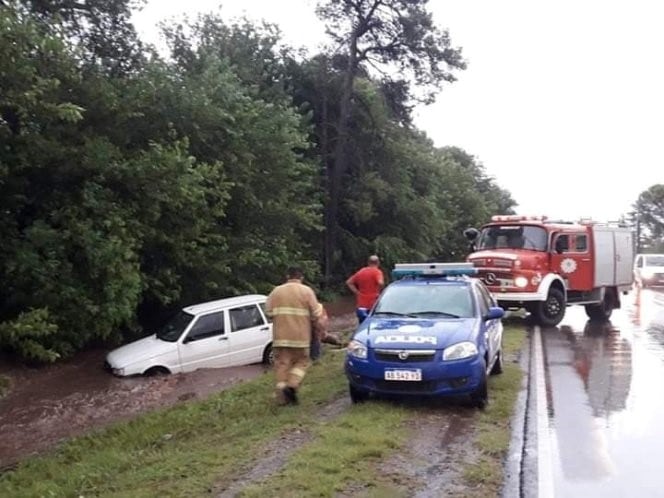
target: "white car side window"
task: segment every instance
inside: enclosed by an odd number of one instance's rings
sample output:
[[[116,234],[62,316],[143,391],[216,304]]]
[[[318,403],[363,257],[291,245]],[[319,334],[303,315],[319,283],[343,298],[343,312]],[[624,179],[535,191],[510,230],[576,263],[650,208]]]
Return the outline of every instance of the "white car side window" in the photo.
[[[231,332],[234,332],[258,326],[264,325],[265,323],[262,315],[258,308],[255,304],[236,308],[230,310],[230,315]]]
[[[199,316],[187,336],[187,342],[190,342],[224,334],[224,318],[223,311],[200,316]]]

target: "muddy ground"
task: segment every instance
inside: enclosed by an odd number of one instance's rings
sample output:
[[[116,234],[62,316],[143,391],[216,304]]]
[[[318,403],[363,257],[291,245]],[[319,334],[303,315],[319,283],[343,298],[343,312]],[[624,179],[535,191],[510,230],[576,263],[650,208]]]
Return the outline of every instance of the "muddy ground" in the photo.
[[[152,377],[116,378],[103,369],[103,361],[108,350],[91,350],[79,354],[68,361],[39,368],[5,364],[0,365],[0,373],[11,378],[11,390],[0,402],[0,469],[9,467],[27,456],[47,450],[62,440],[117,421],[131,418],[139,414],[194,399],[202,399],[242,382],[267,373],[268,369],[260,364],[223,369],[202,369],[191,373]],[[325,305],[331,318],[330,329],[337,332],[353,328],[357,322],[353,312],[353,301],[346,299]]]
[[[462,402],[451,402],[417,399],[407,402],[394,402],[395,405],[408,406],[417,410],[417,416],[410,417],[404,424],[410,435],[404,447],[376,464],[374,471],[376,478],[374,485],[370,487],[348,483],[344,492],[338,493],[337,498],[352,498],[380,496],[430,498],[444,496],[470,496],[473,491],[464,479],[464,465],[475,461],[479,452],[474,445],[475,428],[474,423],[475,409]],[[238,496],[245,487],[265,480],[278,473],[288,464],[288,458],[313,440],[313,436],[306,429],[286,432],[278,438],[267,443],[260,453],[261,457],[253,461],[249,467],[240,469],[232,482],[221,483],[210,493],[218,498],[230,498]],[[351,405],[349,398],[344,396],[331,401],[319,410],[321,420],[330,421],[343,414]]]
[[[48,449],[62,440],[142,413],[194,399],[203,399],[238,383],[266,374],[267,370],[263,365],[251,365],[237,368],[201,370],[191,373],[158,377],[116,378],[104,371],[102,365],[106,351],[98,350],[82,353],[70,361],[38,369],[0,367],[0,373],[11,375],[13,387],[9,395],[0,402],[0,468],[9,468],[22,458]],[[417,417],[410,418],[406,423],[410,435],[404,448],[375,465],[378,487],[368,488],[351,484],[338,496],[349,497],[375,496],[376,491],[389,490],[389,496],[465,496],[470,490],[463,480],[463,464],[474,460],[477,452],[473,444],[475,410],[461,403],[414,401],[417,406]],[[238,471],[230,482],[219,482],[210,495],[224,498],[236,496],[248,485],[262,481],[277,473],[287,464],[290,457],[313,440],[313,434],[304,429],[285,433],[266,444],[258,459]],[[345,301],[327,307],[331,320],[331,331],[351,330],[356,324],[352,302]],[[326,420],[332,420],[342,415],[351,405],[347,395],[331,400],[320,409],[320,417]]]

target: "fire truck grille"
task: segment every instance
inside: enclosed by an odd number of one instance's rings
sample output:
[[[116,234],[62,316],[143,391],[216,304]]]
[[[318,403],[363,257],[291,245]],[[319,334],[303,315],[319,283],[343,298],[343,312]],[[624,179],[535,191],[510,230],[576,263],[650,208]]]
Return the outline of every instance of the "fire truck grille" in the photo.
[[[506,272],[500,272],[482,271],[480,270],[479,274],[479,278],[488,286],[494,287],[497,286],[508,287],[513,285],[513,279],[512,275]]]

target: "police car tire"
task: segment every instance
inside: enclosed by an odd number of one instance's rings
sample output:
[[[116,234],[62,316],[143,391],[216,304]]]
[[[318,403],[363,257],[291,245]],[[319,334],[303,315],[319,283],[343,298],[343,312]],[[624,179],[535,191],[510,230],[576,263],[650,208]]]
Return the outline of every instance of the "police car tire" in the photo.
[[[494,363],[490,372],[490,375],[498,375],[503,373],[503,360],[502,349],[498,351],[496,359]]]
[[[478,387],[470,396],[472,405],[484,411],[488,403],[488,380],[486,370],[486,364],[483,360],[484,371],[484,375],[483,379],[481,383]]]

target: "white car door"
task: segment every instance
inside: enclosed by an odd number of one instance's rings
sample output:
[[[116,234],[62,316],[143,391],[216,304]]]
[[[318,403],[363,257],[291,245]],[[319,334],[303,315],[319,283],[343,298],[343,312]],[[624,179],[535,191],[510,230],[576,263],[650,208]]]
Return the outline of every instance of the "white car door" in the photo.
[[[178,346],[183,373],[201,368],[215,368],[228,366],[230,347],[229,337],[225,330],[225,311],[219,311],[198,316],[180,342]]]
[[[271,324],[266,323],[263,315],[259,309],[257,303],[240,306],[228,310],[228,317],[230,334],[231,350],[231,357],[230,364],[234,366],[261,362],[265,346],[271,341]]]

